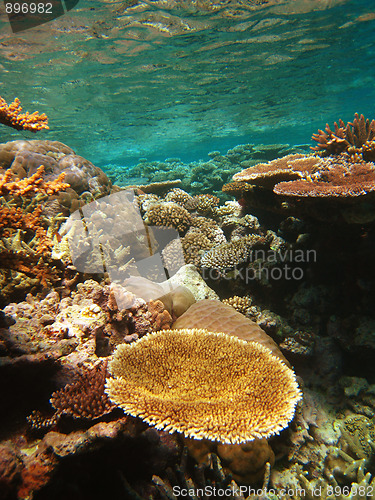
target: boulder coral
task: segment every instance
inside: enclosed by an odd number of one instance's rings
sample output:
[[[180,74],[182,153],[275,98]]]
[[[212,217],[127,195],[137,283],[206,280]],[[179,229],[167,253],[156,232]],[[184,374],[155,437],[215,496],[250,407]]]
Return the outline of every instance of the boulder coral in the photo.
[[[172,327],[174,329],[184,329],[205,328],[212,332],[223,332],[229,335],[235,336],[242,340],[250,342],[256,342],[262,345],[271,351],[273,355],[277,357],[289,366],[289,363],[280,351],[278,346],[270,336],[266,334],[262,328],[229,305],[213,299],[205,299],[194,304],[181,316],[176,320]]]
[[[68,183],[74,192],[79,195],[85,192],[88,192],[95,196],[108,194],[111,189],[111,183],[105,173],[100,169],[84,158],[75,154],[73,150],[64,144],[57,141],[41,140],[16,140],[0,144],[0,173],[4,173],[5,170],[10,169],[21,180],[32,176],[42,164],[44,167],[44,177],[46,181],[52,181],[57,178],[64,172],[64,182]]]

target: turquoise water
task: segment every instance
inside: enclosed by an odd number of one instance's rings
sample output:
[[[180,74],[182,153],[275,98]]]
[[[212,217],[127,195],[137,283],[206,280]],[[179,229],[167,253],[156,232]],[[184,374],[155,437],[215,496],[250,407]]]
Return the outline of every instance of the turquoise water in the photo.
[[[143,157],[154,161],[175,155],[188,162],[205,157],[210,150],[224,151],[240,143],[311,143],[311,133],[338,119],[351,120],[355,111],[374,118],[375,76],[373,65],[375,53],[375,15],[372,3],[364,0],[305,0],[259,2],[243,1],[210,2],[114,1],[80,0],[77,8],[53,22],[12,35],[1,3],[0,40],[0,93],[8,102],[18,95],[25,110],[45,112],[49,117],[50,131],[38,133],[37,137],[62,141],[103,169],[108,163],[120,167],[131,166]],[[1,126],[1,141],[35,136],[31,133],[14,131]]]

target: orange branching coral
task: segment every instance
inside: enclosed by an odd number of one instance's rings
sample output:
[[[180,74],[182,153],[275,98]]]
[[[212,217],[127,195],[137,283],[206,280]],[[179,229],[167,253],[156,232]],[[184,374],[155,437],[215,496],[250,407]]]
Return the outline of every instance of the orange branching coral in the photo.
[[[13,173],[9,168],[2,176],[0,173],[0,195],[4,195],[9,194],[15,196],[29,196],[38,193],[42,193],[48,195],[52,195],[71,187],[68,183],[63,182],[65,174],[61,173],[57,178],[52,181],[47,181],[43,180],[44,168],[42,164],[32,176],[19,180],[11,180],[15,177]]]
[[[0,235],[8,236],[8,234],[4,234],[4,230],[6,228],[21,229],[26,230],[28,229],[36,231],[39,227],[42,208],[39,206],[35,209],[33,213],[25,213],[22,208],[18,207],[14,207],[0,206]],[[9,234],[9,230],[5,232]]]
[[[19,98],[15,98],[12,103],[8,105],[4,99],[0,95],[0,123],[19,130],[26,130],[34,132],[44,129],[49,129],[48,124],[48,118],[44,113],[40,115],[37,111],[30,114],[29,112],[22,113],[22,109]]]
[[[318,145],[310,148],[316,151],[324,156],[331,155],[336,155],[344,152],[348,153],[350,158],[354,161],[367,160],[375,160],[375,120],[365,119],[362,114],[355,113],[354,121],[346,124],[340,119],[339,124],[335,123],[333,132],[327,123],[324,131],[318,129],[318,133],[313,134],[312,139],[318,143]]]

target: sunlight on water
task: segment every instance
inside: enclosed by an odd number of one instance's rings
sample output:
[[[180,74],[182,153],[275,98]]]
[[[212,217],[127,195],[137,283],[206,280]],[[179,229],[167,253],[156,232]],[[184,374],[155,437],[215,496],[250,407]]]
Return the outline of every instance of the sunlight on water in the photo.
[[[350,120],[356,111],[372,117],[375,91],[373,66],[375,22],[371,9],[365,1],[326,0],[209,2],[205,1],[105,1],[81,0],[77,8],[59,19],[32,30],[12,34],[3,10],[0,26],[0,94],[9,101],[17,95],[25,107],[48,113],[51,130],[38,136],[63,141],[99,166],[108,164],[128,165],[143,156],[160,159],[177,155],[187,160],[201,158],[214,148],[225,151],[239,142],[309,144],[312,133],[339,118]],[[20,137],[18,131],[2,130],[2,141]]]

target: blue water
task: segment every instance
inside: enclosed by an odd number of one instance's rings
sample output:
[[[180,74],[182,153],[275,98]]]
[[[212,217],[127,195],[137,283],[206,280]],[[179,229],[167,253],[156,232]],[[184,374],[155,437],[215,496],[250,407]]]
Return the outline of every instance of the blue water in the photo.
[[[12,34],[5,15],[0,16],[0,95],[9,101],[18,95],[25,109],[43,111],[49,116],[50,130],[37,134],[14,131],[1,126],[0,137],[2,141],[31,137],[62,141],[103,169],[108,163],[123,168],[134,165],[141,157],[156,160],[177,156],[186,162],[206,158],[209,151],[218,150],[224,153],[238,143],[311,143],[312,132],[338,119],[351,120],[356,111],[375,118],[375,74],[373,65],[375,53],[375,17],[372,3],[364,0],[340,1],[303,0],[259,2],[159,2],[155,1],[135,2],[80,0],[78,7],[59,19],[28,31]]]

